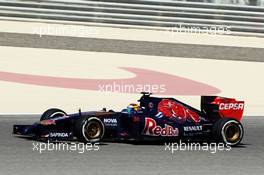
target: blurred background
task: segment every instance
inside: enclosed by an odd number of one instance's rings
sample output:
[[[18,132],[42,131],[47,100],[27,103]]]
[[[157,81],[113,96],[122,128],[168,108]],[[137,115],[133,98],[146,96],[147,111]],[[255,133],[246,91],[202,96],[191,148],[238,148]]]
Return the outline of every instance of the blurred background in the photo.
[[[264,6],[264,0],[178,0],[181,1],[197,2],[213,3],[220,4],[227,4],[242,5],[258,6]]]

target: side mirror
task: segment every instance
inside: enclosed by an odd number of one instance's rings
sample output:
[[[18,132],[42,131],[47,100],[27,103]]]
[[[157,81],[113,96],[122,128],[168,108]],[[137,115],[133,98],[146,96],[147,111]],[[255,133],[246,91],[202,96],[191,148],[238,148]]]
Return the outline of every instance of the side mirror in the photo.
[[[81,109],[80,107],[78,111],[80,116],[82,115],[81,110]]]
[[[149,96],[153,94],[150,92],[142,92],[140,93],[144,96]]]

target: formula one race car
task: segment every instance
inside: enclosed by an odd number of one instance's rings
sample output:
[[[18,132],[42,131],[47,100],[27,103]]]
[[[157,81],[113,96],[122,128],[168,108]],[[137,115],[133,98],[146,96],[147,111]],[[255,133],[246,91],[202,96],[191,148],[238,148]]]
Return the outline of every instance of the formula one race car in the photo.
[[[131,104],[125,109],[120,112],[108,111],[104,109],[100,111],[81,112],[81,110],[77,113],[71,114],[67,114],[62,110],[54,108],[50,109],[43,113],[39,121],[32,125],[14,125],[13,132],[15,134],[32,137],[36,139],[41,139],[53,141],[67,140],[78,140],[82,142],[97,142],[106,140],[123,141],[140,141],[159,140],[163,141],[170,140],[188,139],[190,140],[199,138],[208,139],[224,143],[231,146],[237,145],[241,142],[243,135],[243,128],[241,122],[244,106],[244,101],[237,101],[232,98],[227,98],[216,96],[201,96],[201,111],[190,106],[173,98],[152,97],[150,93],[141,93],[143,94],[139,101],[139,105],[135,104]]]

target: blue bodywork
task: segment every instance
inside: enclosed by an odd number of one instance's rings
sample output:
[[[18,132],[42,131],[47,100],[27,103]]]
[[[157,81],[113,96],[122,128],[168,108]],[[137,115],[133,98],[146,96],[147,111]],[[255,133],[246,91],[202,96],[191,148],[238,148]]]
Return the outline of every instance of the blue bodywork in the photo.
[[[160,140],[184,138],[210,137],[212,126],[215,120],[207,116],[202,112],[173,98],[166,98],[150,97],[150,94],[144,94],[139,101],[141,107],[136,111],[124,109],[120,112],[108,111],[104,110],[98,111],[83,112],[79,111],[78,113],[64,115],[41,121],[39,121],[31,125],[14,125],[13,130],[13,134],[28,136],[38,139],[61,140],[75,140],[76,138],[75,129],[77,121],[84,117],[87,118],[92,117],[96,117],[103,123],[105,130],[103,140]],[[166,111],[172,116],[165,116]]]

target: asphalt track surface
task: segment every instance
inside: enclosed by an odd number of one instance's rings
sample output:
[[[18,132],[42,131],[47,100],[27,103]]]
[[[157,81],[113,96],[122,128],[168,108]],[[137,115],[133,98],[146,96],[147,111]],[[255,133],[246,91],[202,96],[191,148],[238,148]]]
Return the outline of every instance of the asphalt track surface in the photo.
[[[195,58],[204,58],[213,59],[228,60],[251,61],[263,62],[264,49],[260,48],[236,47],[218,46],[204,45],[188,44],[166,43],[155,42],[139,41],[124,40],[110,39],[86,38],[58,36],[50,36],[46,35],[41,37],[38,35],[29,34],[7,33],[0,33],[0,45],[3,46],[24,47],[37,48],[58,49],[71,50],[86,51],[105,52],[122,53],[131,54],[146,55],[163,56],[172,57]]]
[[[148,174],[152,175],[157,174],[208,174],[246,174],[262,174],[264,170],[264,141],[263,137],[264,129],[264,118],[259,116],[257,117],[245,116],[243,122],[245,133],[241,146],[232,148],[230,151],[219,151],[212,153],[214,151],[176,151],[172,154],[168,149],[165,152],[165,146],[161,144],[139,145],[135,145],[127,143],[104,143],[100,145],[98,151],[86,151],[83,153],[78,153],[78,151],[44,151],[40,155],[39,151],[33,150],[33,143],[40,143],[30,140],[16,137],[12,135],[12,128],[13,124],[30,124],[38,120],[38,116],[1,116],[0,119],[0,174],[8,174],[12,175],[17,174],[61,174],[65,175],[70,174],[107,174],[111,175],[136,174]]]

